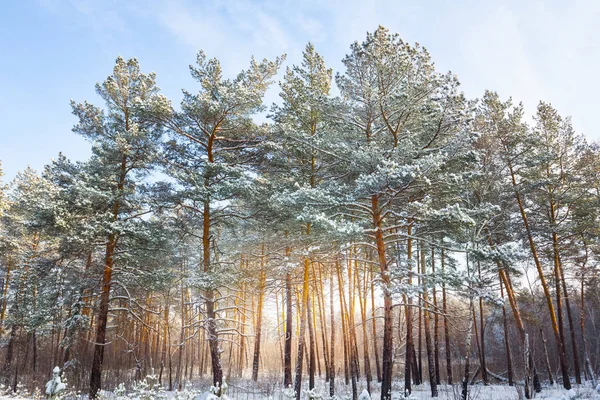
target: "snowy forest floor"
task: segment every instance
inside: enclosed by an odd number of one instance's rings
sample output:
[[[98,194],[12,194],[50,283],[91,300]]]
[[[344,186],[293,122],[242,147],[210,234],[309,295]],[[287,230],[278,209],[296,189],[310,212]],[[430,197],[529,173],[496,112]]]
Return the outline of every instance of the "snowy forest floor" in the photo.
[[[128,390],[127,394],[108,391],[103,391],[101,397],[106,400],[144,400],[163,399],[186,400],[216,400],[217,398],[209,394],[208,389],[210,385],[207,381],[190,384],[184,391],[154,391],[148,387],[136,390]],[[223,399],[232,400],[289,400],[289,393],[285,393],[279,383],[273,383],[268,377],[257,383],[246,380],[238,380],[229,384],[227,394]],[[600,394],[592,387],[591,383],[585,383],[581,385],[574,385],[573,389],[567,391],[563,388],[558,386],[545,386],[541,393],[536,394],[535,399],[558,400],[595,399],[600,400]],[[485,385],[478,383],[469,386],[468,400],[519,400],[519,394],[516,387],[511,387],[507,385]],[[457,400],[461,398],[461,385],[447,385],[443,384],[438,386],[438,400]],[[315,389],[310,396],[304,389],[302,399],[324,400],[329,398],[329,384],[322,380],[317,380]],[[42,399],[46,397],[39,390],[34,395],[22,389],[18,394],[7,394],[3,386],[0,390],[0,400],[11,399]],[[407,399],[416,400],[432,399],[429,384],[413,385],[413,394]],[[350,385],[345,385],[342,381],[336,383],[336,394],[335,399],[348,400],[352,398]],[[392,400],[402,399],[403,381],[393,381]],[[86,400],[88,395],[80,395],[70,392],[59,398],[66,400]],[[376,400],[380,398],[378,384],[374,384],[371,399]],[[359,395],[364,389],[364,382],[360,382],[358,386]],[[361,394],[359,400],[367,399]]]

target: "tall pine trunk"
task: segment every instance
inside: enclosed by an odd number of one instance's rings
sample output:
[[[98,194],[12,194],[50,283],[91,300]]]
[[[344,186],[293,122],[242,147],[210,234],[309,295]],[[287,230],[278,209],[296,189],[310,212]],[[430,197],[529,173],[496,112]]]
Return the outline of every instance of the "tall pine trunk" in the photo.
[[[258,374],[260,357],[261,340],[262,332],[262,320],[264,297],[266,282],[266,273],[264,269],[264,246],[263,244],[261,260],[261,268],[259,280],[259,287],[258,289],[259,293],[257,308],[257,312],[255,330],[255,339],[254,346],[253,365],[252,380],[257,382],[258,378]]]
[[[391,285],[386,256],[386,251],[382,228],[382,224],[379,205],[379,199],[376,194],[371,197],[371,208],[373,223],[375,230],[375,240],[382,284],[384,309],[384,330],[382,360],[382,367],[381,400],[386,400],[391,399],[391,391],[393,362],[392,358],[393,350],[393,322]]]
[[[292,385],[292,370],[291,366],[292,352],[292,343],[293,317],[292,313],[293,307],[293,298],[291,273],[287,272],[285,280],[286,304],[286,323],[285,327],[284,358],[284,386],[287,388]],[[286,250],[289,256],[289,249]]]
[[[435,365],[430,328],[429,311],[428,312],[429,305],[427,281],[425,277],[427,273],[424,246],[422,242],[421,255],[422,281],[422,293],[424,306],[423,313],[426,350],[428,363],[428,372],[431,391],[431,396],[436,397],[438,396],[436,372],[435,371]]]
[[[447,297],[446,293],[445,260],[445,252],[442,247],[441,256],[442,280],[442,310],[444,315],[443,319],[444,323],[445,353],[446,357],[446,363],[447,381],[450,386],[453,382],[452,367],[452,361],[450,343],[450,339],[448,319]]]
[[[301,391],[302,373],[305,348],[305,336],[307,317],[308,298],[309,296],[309,274],[310,260],[305,257],[303,271],[303,285],[301,303],[301,309],[299,329],[297,358],[296,367],[295,385],[294,388],[296,395],[296,400],[300,400],[301,396]]]

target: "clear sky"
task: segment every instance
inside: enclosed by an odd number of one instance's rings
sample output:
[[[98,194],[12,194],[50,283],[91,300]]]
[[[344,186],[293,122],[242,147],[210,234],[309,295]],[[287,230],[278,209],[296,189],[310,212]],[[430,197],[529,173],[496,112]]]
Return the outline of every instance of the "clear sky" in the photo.
[[[458,75],[467,97],[480,97],[485,89],[497,90],[503,98],[511,96],[533,112],[539,100],[549,101],[564,115],[572,116],[575,128],[595,140],[600,139],[600,130],[595,126],[600,107],[600,4],[600,0],[486,1],[466,1],[270,0],[261,1],[229,0],[0,0],[0,159],[8,181],[28,165],[39,170],[61,151],[71,159],[82,160],[89,156],[89,144],[70,131],[76,119],[70,113],[69,99],[101,104],[94,92],[94,84],[109,75],[117,55],[139,58],[143,72],[155,71],[164,94],[178,102],[181,88],[193,91],[197,85],[189,75],[188,65],[194,62],[198,49],[221,60],[225,73],[232,75],[247,66],[251,55],[270,58],[287,52],[287,66],[298,61],[305,44],[311,40],[327,62],[337,72],[351,42],[363,40],[367,31],[374,31],[380,23],[410,42],[418,42],[428,48],[440,72],[450,70]],[[267,95],[269,104],[278,98],[275,88]]]

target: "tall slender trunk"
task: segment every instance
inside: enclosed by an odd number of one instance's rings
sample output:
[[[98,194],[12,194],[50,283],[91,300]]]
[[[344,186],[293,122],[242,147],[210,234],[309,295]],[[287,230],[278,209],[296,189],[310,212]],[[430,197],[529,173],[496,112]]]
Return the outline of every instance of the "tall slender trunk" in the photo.
[[[162,385],[162,376],[164,368],[167,362],[167,355],[169,351],[168,347],[171,343],[167,341],[168,337],[169,317],[169,298],[168,294],[165,300],[163,323],[163,336],[162,349],[160,370],[159,377],[159,384]]]
[[[586,334],[585,321],[585,286],[586,272],[585,261],[582,267],[581,277],[580,300],[580,328],[582,339],[585,368],[586,371],[592,381],[592,384],[595,388],[596,384],[595,374],[592,368],[589,356],[588,349]],[[586,263],[587,261],[587,256],[588,252],[587,248],[587,244],[584,240],[584,245],[586,253]]]
[[[10,382],[10,376],[12,375],[12,371],[11,367],[13,362],[13,357],[14,349],[17,333],[18,328],[16,323],[13,323],[11,329],[6,352],[3,366],[2,373],[5,379],[5,385],[9,386]]]
[[[553,233],[553,244],[556,249],[560,268],[560,281],[561,281],[568,321],[573,356],[573,360],[575,379],[577,384],[581,384],[581,374],[579,356],[579,347],[577,346],[575,329],[574,325],[572,312],[570,304],[570,300],[567,288],[564,271],[560,257],[558,245],[558,236]]]
[[[452,361],[450,343],[450,337],[449,330],[448,317],[447,300],[446,293],[445,260],[445,252],[442,247],[441,256],[442,280],[442,310],[444,315],[443,319],[444,323],[445,353],[446,357],[446,363],[447,381],[450,386],[453,382],[452,369]]]
[[[479,295],[479,306],[480,328],[480,347],[481,369],[482,379],[485,385],[488,385],[488,379],[486,362],[485,345],[485,327],[483,315],[483,298]],[[478,275],[480,283],[482,278],[481,275],[481,268],[479,260],[477,263],[478,271]]]
[[[377,339],[377,328],[376,315],[374,281],[371,270],[370,276],[371,294],[371,308],[372,330],[372,335],[373,351],[375,359],[377,377],[377,381],[381,383],[382,377],[381,372],[381,368],[379,354],[379,349]]]
[[[329,302],[330,300],[330,312],[331,334],[330,348],[329,367],[329,391],[330,397],[334,397],[335,387],[335,326],[334,305],[334,301],[333,272],[331,272],[329,277],[330,295]]]
[[[473,318],[469,317],[469,325],[465,341],[466,345],[465,364],[463,379],[461,385],[462,388],[461,393],[461,400],[468,400],[468,390],[470,371],[470,358],[472,342]],[[470,316],[474,314],[474,304],[473,299],[474,298],[470,297],[469,306],[469,314]]]
[[[436,289],[437,283],[437,276],[435,272],[435,249],[436,248],[432,247],[431,252],[431,265],[434,282],[432,286],[432,290],[434,314],[434,327],[433,340],[434,350],[435,370],[436,384],[441,384],[440,373],[439,350],[439,311],[437,299],[437,293]]]
[[[418,337],[418,365],[415,382],[417,384],[421,384],[423,381],[423,369],[422,365],[423,361],[422,356],[422,334],[423,336],[422,327],[423,305],[422,296],[418,296],[418,311],[417,320],[418,322],[417,326],[418,334],[417,339]],[[417,279],[419,287],[422,287],[422,268],[421,257],[417,257],[417,267],[418,277]],[[423,250],[418,250],[419,253]]]
[[[221,363],[218,334],[216,322],[217,315],[215,309],[215,291],[212,287],[204,290],[206,317],[205,326],[210,352],[213,381],[213,386],[217,389],[215,394],[219,396],[223,378],[223,372]],[[205,273],[211,272],[211,243],[212,239],[211,230],[211,219],[210,200],[205,200],[203,207],[203,229],[202,240],[203,262],[202,266]],[[208,182],[208,178],[206,178],[205,188],[209,186]]]
[[[320,265],[319,270],[318,279],[315,285],[318,289],[317,297],[317,301],[320,325],[321,337],[322,345],[323,349],[325,376],[325,381],[329,383],[329,350],[327,344],[327,325],[325,322],[325,306],[323,276],[323,271]],[[317,275],[315,270],[313,267],[313,274],[316,278]]]
[[[352,393],[352,399],[356,400],[358,395],[357,390],[357,383],[358,375],[357,371],[358,367],[357,362],[357,355],[355,350],[354,335],[354,325],[348,305],[344,291],[340,291],[341,312],[346,322],[345,336],[348,336],[348,340],[346,341],[348,349],[348,362],[350,373],[350,377]],[[351,259],[352,254],[349,255],[347,265],[349,274],[348,279],[348,283],[349,297],[352,297],[352,291]]]
[[[117,244],[118,238],[117,234],[113,232],[108,235],[108,240],[106,246],[104,271],[103,272],[100,301],[97,319],[97,325],[93,358],[90,376],[90,399],[95,399],[101,388],[101,383],[104,354],[106,339],[106,331],[108,319],[110,293],[112,281],[112,274],[114,266],[114,256]],[[126,155],[123,155],[121,160],[117,188],[118,197],[114,201],[112,207],[112,220],[117,221],[121,205],[121,201],[120,197],[124,190],[126,177],[128,171],[127,166],[128,159]],[[125,114],[126,130],[129,131],[129,117],[127,111]]]
[[[245,365],[246,340],[245,336],[246,320],[246,313],[241,311],[240,316],[240,320],[239,327],[241,334],[239,338],[238,368],[238,376],[241,377],[243,376],[243,372]],[[241,303],[241,307],[245,309],[246,299],[246,284],[242,284]]]
[[[430,329],[430,324],[428,308],[429,308],[428,291],[426,276],[427,272],[424,247],[424,243],[421,243],[421,257],[422,279],[422,292],[424,307],[423,311],[425,338],[426,349],[428,364],[428,372],[431,391],[431,397],[438,397],[438,391],[437,387],[434,357],[432,345],[432,341]]]
[[[559,339],[560,337],[562,351],[565,355],[565,363],[566,361],[566,341],[564,332],[563,309],[563,301],[560,275],[561,265],[558,250],[557,236],[555,232],[552,233],[553,241],[553,254],[555,291],[556,301],[556,310],[559,333]],[[563,371],[563,380],[565,375],[565,371]]]
[[[257,382],[258,376],[262,330],[262,317],[263,311],[264,295],[266,284],[266,273],[264,269],[264,243],[262,247],[261,264],[261,268],[259,280],[257,312],[255,330],[254,352],[253,361],[253,365],[252,380]]]
[[[307,310],[307,316],[309,339],[309,357],[308,361],[309,383],[309,390],[314,389],[315,385],[315,371],[316,367],[315,344],[315,338],[313,322],[313,310],[312,308],[314,304],[309,297],[306,304]]]
[[[103,366],[104,354],[106,339],[106,331],[108,319],[110,290],[112,281],[112,274],[114,263],[114,254],[116,246],[116,238],[115,234],[111,234],[106,248],[105,265],[103,275],[99,309],[98,313],[96,334],[93,359],[90,377],[90,398],[94,400],[101,388],[101,377]]]
[[[405,308],[406,330],[405,362],[404,392],[405,396],[411,394],[412,390],[411,381],[411,377],[415,364],[413,337],[412,312],[412,297],[410,293],[403,295],[404,303],[406,304]],[[413,243],[412,234],[412,226],[410,221],[407,228],[407,249],[408,271],[408,286],[412,285],[412,247]]]
[[[544,329],[540,328],[540,336],[543,346],[544,354],[544,358],[547,370],[549,382],[551,385],[554,384],[555,380],[552,371],[549,358],[546,338],[544,337],[543,330]]]
[[[181,279],[181,286],[180,288],[181,292],[180,301],[181,322],[179,342],[177,348],[178,354],[178,358],[175,381],[177,382],[177,390],[181,391],[183,386],[182,371],[182,363],[184,351],[185,343],[184,345],[185,339],[186,313],[185,297],[184,288],[184,281],[185,280]],[[181,270],[182,276],[184,272],[184,267],[182,262]]]
[[[349,348],[347,330],[347,322],[346,315],[344,311],[343,296],[343,283],[341,275],[341,266],[337,266],[338,287],[340,307],[340,313],[342,333],[343,352],[344,364],[344,372],[345,384],[348,385],[350,380],[349,353]]]
[[[4,324],[7,306],[8,304],[8,294],[10,285],[10,281],[12,265],[12,259],[9,255],[6,266],[6,272],[5,277],[3,281],[2,294],[2,304],[0,312],[0,335],[4,333]]]
[[[293,301],[292,282],[291,273],[287,271],[285,281],[286,303],[286,320],[285,331],[284,354],[284,386],[287,388],[292,385],[292,371],[291,367],[292,351],[292,344],[293,316],[292,312],[293,308]],[[286,254],[287,252],[289,257],[289,249],[286,249]]]
[[[363,296],[359,295],[359,303],[362,323],[363,349],[364,368],[367,386],[367,391],[371,394],[371,384],[372,378],[368,346],[369,339],[367,333],[366,307],[367,297],[367,273],[365,267],[363,278],[364,286],[362,295]],[[356,279],[358,279],[358,271],[356,271]]]
[[[296,369],[295,386],[296,400],[300,400],[301,396],[302,369],[303,365],[305,348],[304,347],[307,315],[309,283],[309,274],[310,260],[307,258],[304,259],[303,276],[303,285],[301,303],[301,309],[299,329],[298,346]]]
[[[393,323],[391,283],[387,264],[386,251],[382,228],[382,223],[379,205],[379,199],[376,194],[371,197],[371,208],[373,223],[375,230],[375,241],[377,249],[378,259],[382,284],[384,307],[384,334],[383,341],[382,362],[383,366],[382,371],[381,400],[386,400],[391,398],[392,371],[393,367],[392,352],[393,354]]]
[[[509,342],[507,321],[506,308],[505,304],[503,302],[502,307],[503,320],[504,338],[506,355],[508,380],[509,386],[513,386],[514,382],[512,362],[511,351]],[[504,295],[503,283],[500,278],[500,294],[504,302]]]

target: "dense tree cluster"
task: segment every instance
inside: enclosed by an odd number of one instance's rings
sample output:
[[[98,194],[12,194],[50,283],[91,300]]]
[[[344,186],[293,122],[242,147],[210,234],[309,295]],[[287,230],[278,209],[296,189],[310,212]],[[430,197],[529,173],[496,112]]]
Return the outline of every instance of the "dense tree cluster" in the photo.
[[[559,382],[566,387],[594,378],[600,362],[597,267],[600,254],[600,148],[586,141],[550,104],[541,102],[531,122],[522,107],[487,91],[481,99],[466,99],[454,74],[437,72],[427,50],[381,28],[354,43],[343,60],[344,70],[334,74],[311,44],[306,45],[301,64],[287,67],[279,84],[281,102],[268,108],[262,100],[286,58],[250,62],[249,68],[230,79],[223,76],[219,61],[200,52],[191,73],[198,83],[177,106],[160,94],[154,74],[143,74],[137,61],[118,58],[111,76],[95,88],[104,104],[71,103],[78,122],[72,130],[90,140],[93,155],[85,162],[72,162],[61,155],[40,173],[27,169],[0,191],[0,334],[3,340],[0,376],[14,390],[22,379],[38,387],[55,364],[61,366],[70,384],[97,396],[101,388],[113,389],[121,382],[131,383],[155,373],[161,385],[175,390],[208,374],[217,393],[224,380],[274,378],[285,387],[292,387],[298,400],[323,375],[331,397],[343,381],[355,400],[363,388],[388,400],[396,389],[409,395],[413,385],[428,381],[434,397],[440,383],[460,384],[464,399],[473,380],[523,385],[525,397],[532,398],[545,382]],[[260,113],[268,113],[268,123],[255,123]]]

